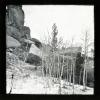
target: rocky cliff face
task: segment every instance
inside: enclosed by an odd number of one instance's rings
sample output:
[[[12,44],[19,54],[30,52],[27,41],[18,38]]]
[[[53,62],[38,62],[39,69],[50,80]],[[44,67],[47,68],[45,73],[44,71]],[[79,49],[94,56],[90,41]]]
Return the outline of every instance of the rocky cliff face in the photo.
[[[25,48],[27,44],[27,43],[24,42],[23,39],[30,39],[31,38],[30,35],[30,28],[26,26],[24,26],[24,20],[25,16],[24,15],[24,11],[22,10],[22,6],[8,5],[10,6],[7,6],[6,21],[6,34],[14,38],[20,42],[21,43],[21,47],[24,51],[25,50],[27,49]],[[28,48],[27,50],[28,52],[31,45],[28,45]]]
[[[35,45],[36,46],[39,48],[41,47],[41,43],[40,42],[35,40],[31,38],[30,33],[30,28],[26,26],[24,26],[24,21],[25,15],[21,5],[8,5],[6,11],[7,9],[6,16],[6,27],[7,43],[7,48],[9,48],[9,47],[13,49],[12,52],[13,53],[18,56],[20,57],[18,58],[24,61],[25,55],[23,54],[28,53],[29,53],[30,48],[32,44],[31,42],[29,43],[30,42],[25,42],[25,39],[28,40],[32,41]],[[22,45],[19,46],[18,42],[19,43]],[[14,44],[18,44],[18,45],[15,46]],[[10,37],[9,39],[7,38]],[[13,45],[8,45],[11,44]],[[12,40],[9,40],[10,39]]]

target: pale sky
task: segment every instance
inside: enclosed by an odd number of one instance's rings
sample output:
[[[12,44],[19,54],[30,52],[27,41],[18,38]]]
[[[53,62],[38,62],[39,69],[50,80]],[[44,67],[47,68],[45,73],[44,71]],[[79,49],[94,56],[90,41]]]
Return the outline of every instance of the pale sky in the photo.
[[[25,13],[25,25],[29,27],[30,27],[31,33],[31,37],[38,39],[42,42],[44,39],[44,35],[47,36],[49,31],[49,34],[51,34],[52,30],[53,23],[56,23],[58,31],[58,38],[61,37],[63,38],[64,42],[67,41],[71,41],[73,36],[74,38],[74,43],[79,43],[80,45],[80,39],[86,30],[88,30],[90,37],[93,42],[94,38],[94,6],[86,6],[78,5],[80,6],[70,5],[23,5],[23,9]]]

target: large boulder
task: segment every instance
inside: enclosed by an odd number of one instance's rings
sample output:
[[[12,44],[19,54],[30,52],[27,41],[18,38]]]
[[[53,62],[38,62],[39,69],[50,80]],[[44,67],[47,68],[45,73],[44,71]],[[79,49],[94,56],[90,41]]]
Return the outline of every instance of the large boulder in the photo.
[[[8,48],[13,47],[17,47],[21,46],[20,42],[15,39],[12,37],[7,35],[6,40],[7,49]]]
[[[31,53],[40,57],[42,57],[42,50],[39,48],[34,44],[33,43],[30,50],[30,54]]]

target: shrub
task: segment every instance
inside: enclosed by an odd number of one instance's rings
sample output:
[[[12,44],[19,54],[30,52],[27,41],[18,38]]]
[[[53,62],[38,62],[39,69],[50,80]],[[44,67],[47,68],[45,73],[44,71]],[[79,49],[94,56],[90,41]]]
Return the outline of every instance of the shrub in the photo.
[[[42,59],[38,56],[31,53],[30,52],[27,58],[26,63],[32,64],[33,65],[40,66],[42,61]]]

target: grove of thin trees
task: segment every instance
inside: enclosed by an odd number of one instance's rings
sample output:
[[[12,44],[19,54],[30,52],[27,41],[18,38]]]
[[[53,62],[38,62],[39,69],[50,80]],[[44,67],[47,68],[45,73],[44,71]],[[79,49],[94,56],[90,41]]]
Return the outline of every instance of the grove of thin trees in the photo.
[[[83,89],[85,89],[86,88],[87,78],[88,77],[87,74],[85,67],[86,66],[87,58],[86,59],[87,55],[87,36],[85,36],[85,45],[84,49],[85,51],[84,58],[81,53],[82,52],[76,52],[76,56],[75,54],[74,57],[72,51],[70,55],[65,55],[66,49],[66,47],[64,43],[63,44],[63,39],[57,39],[58,30],[56,24],[54,24],[52,28],[52,35],[50,39],[49,37],[47,43],[51,48],[47,56],[42,56],[42,64],[43,72],[44,76],[50,76],[53,82],[58,82],[59,84],[58,94],[62,94],[62,89],[61,91],[62,87],[61,80],[64,79],[65,79],[68,84],[69,85],[71,86],[72,84],[73,90],[73,95],[74,93],[74,85],[77,84],[83,84]],[[70,46],[71,47],[73,47],[73,42],[74,42],[72,38],[72,42]],[[51,42],[50,40],[51,38]]]

